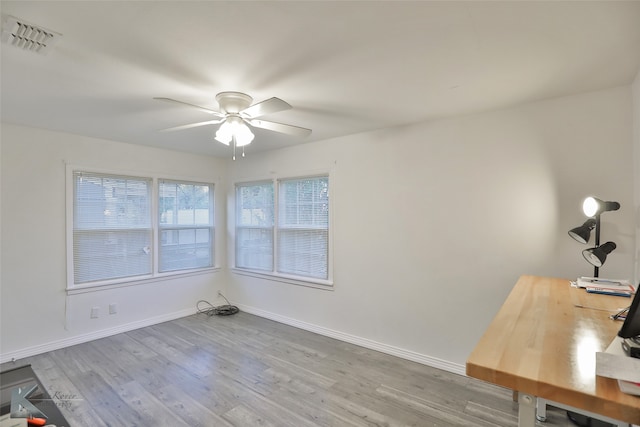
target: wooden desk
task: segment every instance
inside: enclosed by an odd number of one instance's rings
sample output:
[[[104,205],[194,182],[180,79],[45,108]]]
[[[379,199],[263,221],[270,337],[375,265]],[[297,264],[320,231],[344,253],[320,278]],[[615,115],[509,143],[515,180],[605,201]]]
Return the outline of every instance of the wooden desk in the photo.
[[[640,398],[620,392],[616,380],[595,376],[595,353],[606,349],[616,335],[622,323],[608,319],[609,314],[629,305],[631,301],[627,298],[590,294],[584,290],[571,287],[567,279],[521,276],[502,307],[467,360],[466,371],[469,376],[519,391],[519,427],[535,426],[535,398],[539,397],[629,423],[640,424]]]

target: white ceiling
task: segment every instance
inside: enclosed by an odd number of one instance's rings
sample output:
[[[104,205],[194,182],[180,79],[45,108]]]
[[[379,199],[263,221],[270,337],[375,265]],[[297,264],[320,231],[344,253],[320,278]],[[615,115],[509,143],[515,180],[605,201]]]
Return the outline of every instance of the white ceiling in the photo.
[[[63,34],[53,51],[45,56],[1,44],[1,121],[113,140],[228,157],[231,149],[213,140],[213,125],[175,132],[159,132],[166,128],[213,118],[198,110],[155,100],[151,98],[168,97],[216,109],[215,94],[222,91],[242,91],[252,96],[256,102],[276,95],[295,107],[263,118],[313,129],[312,135],[303,140],[266,131],[258,131],[247,153],[444,117],[513,106],[530,101],[630,84],[640,67],[640,2],[551,1],[547,2],[307,1],[214,2],[210,1],[0,1],[0,12]]]

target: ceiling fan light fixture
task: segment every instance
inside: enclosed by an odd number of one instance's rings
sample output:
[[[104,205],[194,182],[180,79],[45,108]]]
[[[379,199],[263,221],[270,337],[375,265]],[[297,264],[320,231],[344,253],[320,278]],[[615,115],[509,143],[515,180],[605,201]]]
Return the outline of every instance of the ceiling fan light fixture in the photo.
[[[223,144],[228,145],[235,139],[235,145],[239,147],[250,144],[254,140],[254,135],[248,127],[244,123],[240,117],[234,116],[230,116],[220,127],[216,133],[215,139]]]
[[[153,99],[182,104],[215,115],[217,119],[172,127],[163,131],[169,131],[189,129],[212,124],[221,125],[215,133],[214,139],[222,144],[233,147],[235,160],[235,149],[242,146],[244,158],[244,147],[252,142],[255,137],[251,128],[258,128],[302,138],[310,135],[312,130],[301,127],[259,119],[264,115],[272,114],[293,108],[287,102],[275,97],[253,104],[253,98],[246,94],[239,92],[220,92],[215,96],[221,111],[217,111],[197,105],[164,97],[157,97]]]
[[[251,143],[254,139],[254,135],[248,127],[244,123],[240,123],[242,124],[237,125],[234,131],[235,140],[238,147],[247,145]]]
[[[216,132],[215,136],[215,140],[221,142],[222,144],[229,145],[232,140],[233,135],[232,130],[232,125],[228,122],[224,122]]]

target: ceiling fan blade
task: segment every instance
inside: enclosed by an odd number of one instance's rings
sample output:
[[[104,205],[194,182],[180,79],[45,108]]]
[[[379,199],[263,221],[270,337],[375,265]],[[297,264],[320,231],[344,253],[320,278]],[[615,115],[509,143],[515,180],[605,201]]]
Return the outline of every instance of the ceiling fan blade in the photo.
[[[295,136],[305,137],[311,134],[312,130],[305,128],[268,121],[256,119],[251,120],[246,120],[249,124],[255,127],[269,130]]]
[[[245,109],[240,112],[243,117],[249,118],[253,118],[277,112],[287,110],[292,108],[292,106],[286,102],[281,99],[273,97],[272,98],[262,101],[251,106]]]
[[[222,119],[218,119],[214,120],[195,123],[183,125],[178,126],[165,129],[162,130],[162,132],[167,132],[187,129],[208,125],[221,123],[225,120],[223,117]]]
[[[220,113],[220,112],[203,107],[197,105],[184,102],[169,98],[161,97],[155,97],[152,99],[159,100],[174,103],[176,103],[196,108],[207,113],[215,115],[219,117],[225,117],[224,114]]]

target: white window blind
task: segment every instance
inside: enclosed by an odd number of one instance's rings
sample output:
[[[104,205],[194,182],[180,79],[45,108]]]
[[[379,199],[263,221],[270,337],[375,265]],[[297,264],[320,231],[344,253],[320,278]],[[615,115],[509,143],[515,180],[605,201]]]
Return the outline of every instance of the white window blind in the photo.
[[[328,240],[329,218],[329,186],[328,177],[314,177],[310,178],[280,180],[279,185],[278,197],[279,201],[277,234],[278,262],[278,272],[299,276],[328,279]]]
[[[212,267],[214,263],[214,244],[213,185],[209,184],[184,182],[167,180],[159,180],[159,187],[159,271],[162,272]]]
[[[274,256],[273,245],[274,210],[274,187],[272,182],[261,182],[263,183],[241,184],[236,185],[236,233],[235,237],[236,249],[235,267],[267,271],[273,271],[273,260]]]
[[[276,186],[274,181],[236,184],[236,267],[250,270],[263,271],[276,276],[291,278],[317,279],[318,283],[329,280],[329,176],[299,178],[278,180]]]
[[[126,277],[147,275],[152,273],[152,260],[151,191],[152,179],[128,177],[82,172],[73,172],[74,189],[73,212],[73,250],[74,284],[80,284]]]

